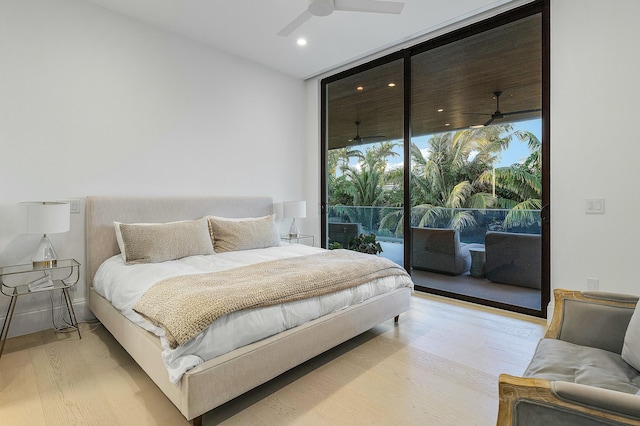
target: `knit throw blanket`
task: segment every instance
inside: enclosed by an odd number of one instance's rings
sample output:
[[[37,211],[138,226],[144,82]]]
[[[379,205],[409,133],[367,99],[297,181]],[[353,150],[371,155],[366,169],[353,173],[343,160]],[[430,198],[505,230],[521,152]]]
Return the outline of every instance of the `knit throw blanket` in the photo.
[[[321,253],[259,263],[224,271],[175,277],[163,280],[152,286],[134,305],[134,310],[165,330],[165,336],[171,348],[175,348],[193,338],[219,317],[239,310],[274,305],[322,295],[358,286],[374,279],[395,276],[409,277],[405,270],[386,258],[344,250],[334,250]]]

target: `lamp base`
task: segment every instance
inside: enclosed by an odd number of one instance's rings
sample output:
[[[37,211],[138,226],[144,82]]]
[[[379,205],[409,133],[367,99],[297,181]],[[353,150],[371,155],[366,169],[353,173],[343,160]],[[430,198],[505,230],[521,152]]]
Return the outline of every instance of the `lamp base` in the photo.
[[[289,230],[289,235],[288,233],[289,238],[299,238],[300,234],[299,230],[296,223],[295,218],[293,218],[290,229]]]
[[[57,259],[52,259],[54,260],[38,261],[33,261],[33,268],[42,269],[48,268],[52,268],[57,266]]]
[[[57,266],[57,255],[51,243],[46,234],[44,234],[35,253],[32,258],[33,266],[35,268],[51,268]]]

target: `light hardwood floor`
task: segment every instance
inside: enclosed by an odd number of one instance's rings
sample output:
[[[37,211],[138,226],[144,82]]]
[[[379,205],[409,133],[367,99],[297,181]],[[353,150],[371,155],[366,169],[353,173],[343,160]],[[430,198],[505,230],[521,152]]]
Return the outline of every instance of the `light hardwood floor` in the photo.
[[[413,297],[411,311],[402,315],[397,326],[390,320],[332,350],[327,352],[205,415],[203,424],[248,425],[495,425],[497,410],[497,378],[500,373],[521,374],[547,326],[543,320],[418,293]],[[82,324],[82,341],[74,334],[56,334],[51,330],[9,339],[0,363],[0,425],[188,425],[178,411],[101,325]]]

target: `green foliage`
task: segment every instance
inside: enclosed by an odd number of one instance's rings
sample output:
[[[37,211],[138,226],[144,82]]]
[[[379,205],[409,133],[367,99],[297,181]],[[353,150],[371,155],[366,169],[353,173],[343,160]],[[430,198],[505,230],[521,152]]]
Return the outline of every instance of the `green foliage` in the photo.
[[[328,248],[329,250],[342,249],[342,245],[338,242],[330,242],[328,246]]]
[[[428,141],[426,149],[422,150],[413,142],[410,148],[411,160],[411,176],[412,224],[418,226],[448,227],[458,229],[475,225],[475,219],[467,209],[481,210],[498,208],[511,209],[501,226],[505,228],[530,225],[538,220],[530,210],[541,209],[541,143],[533,134],[523,131],[513,131],[513,125],[503,124],[474,129],[467,129],[433,135]],[[342,212],[349,222],[368,224],[379,224],[379,230],[389,230],[399,236],[403,233],[404,214],[401,208],[404,203],[404,180],[402,167],[389,168],[388,158],[399,156],[394,150],[398,143],[388,141],[365,147],[364,153],[359,149],[344,148],[330,151],[328,157],[328,185],[329,205],[349,206]],[[527,143],[532,153],[523,163],[494,169],[502,151],[508,147],[513,138]],[[356,166],[348,164],[351,158],[358,158]],[[357,206],[383,207],[381,209],[364,209]]]
[[[350,240],[348,249],[351,250],[363,253],[372,254],[376,255],[384,251],[383,250],[379,242],[376,241],[376,234],[361,234],[356,237]]]

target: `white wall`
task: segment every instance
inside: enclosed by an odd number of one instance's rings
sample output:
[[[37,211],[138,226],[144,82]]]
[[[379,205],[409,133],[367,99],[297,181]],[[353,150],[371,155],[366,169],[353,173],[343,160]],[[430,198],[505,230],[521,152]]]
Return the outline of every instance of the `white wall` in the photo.
[[[594,0],[556,0],[551,2],[551,200],[551,280],[553,288],[586,289],[586,277],[599,279],[599,290],[640,295],[638,272],[640,264],[640,218],[637,213],[640,203],[636,188],[640,148],[637,127],[640,117],[640,65],[636,45],[640,35],[637,19],[640,14],[640,2],[633,0],[617,0],[613,2]],[[605,215],[585,215],[585,199],[605,198]]]
[[[303,130],[305,89],[303,82],[108,11],[81,0],[0,0],[0,182],[0,261],[2,265],[27,262],[40,237],[24,234],[24,220],[16,204],[21,201],[81,199],[88,195],[270,195],[277,203],[287,199],[305,199]],[[10,332],[14,335],[51,327],[48,295],[21,296]],[[84,263],[84,211],[72,217],[71,232],[50,236],[61,258],[72,257]],[[85,294],[83,280],[73,295],[77,310],[83,314]],[[0,319],[4,314],[9,298],[0,297]],[[300,230],[307,230],[303,219]]]

